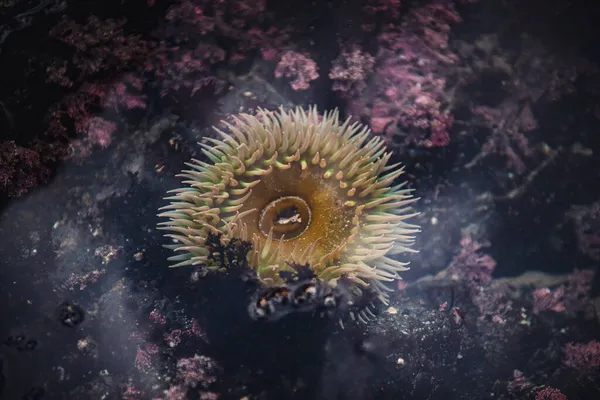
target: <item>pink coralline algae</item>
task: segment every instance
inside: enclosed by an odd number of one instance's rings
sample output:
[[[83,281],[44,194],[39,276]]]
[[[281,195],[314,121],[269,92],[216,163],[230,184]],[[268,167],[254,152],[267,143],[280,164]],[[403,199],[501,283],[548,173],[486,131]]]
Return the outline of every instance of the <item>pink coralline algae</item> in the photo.
[[[495,268],[496,264],[495,260],[488,255],[484,254],[479,251],[482,248],[489,246],[489,243],[481,243],[472,240],[470,234],[463,234],[460,244],[461,247],[458,254],[453,259],[447,270],[452,279],[464,282],[476,286],[489,284],[492,280],[492,274]]]
[[[190,328],[185,330],[184,333],[188,335],[193,336],[200,338],[205,339],[205,335],[198,322],[196,319],[192,319]]]
[[[82,146],[78,146],[75,142],[71,144],[77,147],[83,147],[87,148],[96,145],[102,148],[106,148],[112,143],[112,136],[117,129],[117,125],[113,122],[97,116],[95,116],[83,121],[81,130],[86,134],[86,144]],[[84,151],[84,149],[82,148],[78,151]]]
[[[565,355],[563,361],[565,365],[576,370],[583,375],[591,376],[592,375],[597,375],[600,371],[600,343],[594,340],[587,343],[569,343],[565,346],[564,351]]]
[[[74,81],[81,82],[101,72],[111,72],[115,74],[127,68],[133,63],[141,61],[147,56],[154,46],[151,42],[144,40],[138,35],[125,35],[124,30],[126,19],[117,20],[111,19],[102,20],[92,15],[83,26],[66,17],[50,30],[50,35],[73,49],[75,53],[70,63],[53,66],[49,67],[49,78],[57,83],[70,87]],[[69,69],[77,71],[77,76],[70,78],[66,74]]]
[[[147,343],[146,344],[138,345],[137,348],[137,352],[134,364],[136,368],[140,371],[144,372],[150,370],[155,356],[159,351],[157,344]]]
[[[509,393],[514,394],[518,394],[531,388],[533,385],[525,376],[522,371],[515,369],[513,372],[513,378],[508,384],[507,389]]]
[[[460,250],[454,257],[445,271],[449,278],[460,283],[467,289],[472,302],[476,306],[480,314],[479,320],[483,320],[485,316],[489,316],[494,324],[503,325],[506,321],[506,314],[513,309],[512,302],[506,295],[504,291],[492,282],[492,275],[496,265],[496,261],[490,256],[480,251],[481,249],[489,246],[489,242],[480,242],[473,240],[469,233],[464,232],[460,243]]]
[[[72,124],[74,130],[78,137],[70,143],[70,156],[78,160],[82,159],[89,155],[94,147],[107,148],[112,142],[120,127],[113,113],[135,109],[143,109],[147,106],[145,97],[136,92],[135,86],[136,82],[132,78],[133,86],[125,75],[122,82],[111,84],[95,83],[81,85],[79,90],[66,96],[54,106],[47,117],[49,134],[56,138],[68,137],[70,129],[67,127]],[[106,110],[100,115],[96,114],[99,109]]]
[[[553,54],[538,40],[524,34],[522,39],[521,50],[515,54],[503,49],[496,36],[490,36],[485,39],[485,45],[477,47],[486,54],[487,59],[497,58],[505,60],[490,69],[501,77],[513,77],[509,79],[502,79],[502,87],[506,94],[498,105],[475,105],[471,107],[474,125],[478,125],[488,134],[480,151],[465,167],[469,168],[479,165],[479,162],[488,157],[503,159],[511,172],[521,175],[529,171],[534,164],[539,164],[542,159],[548,160],[550,154],[556,154],[558,149],[554,150],[546,143],[539,140],[537,114],[540,109],[568,94],[574,93],[577,85],[586,86],[598,86],[582,81],[582,77],[592,73],[585,63],[571,60],[567,61]],[[574,67],[574,63],[582,66]]]
[[[108,88],[106,95],[102,100],[101,107],[111,109],[118,112],[123,111],[141,109],[146,109],[147,105],[147,99],[145,95],[140,93],[144,90],[144,83],[141,78],[133,74],[125,74],[119,81]]]
[[[111,135],[116,131],[117,127],[115,123],[111,121],[108,121],[99,117],[91,117],[87,122],[87,135],[88,139],[92,144],[96,144],[102,148],[107,148],[111,144],[112,140]]]
[[[548,310],[559,312],[565,311],[566,308],[563,301],[564,295],[564,287],[560,287],[554,290],[550,290],[549,288],[542,288],[538,289],[533,292],[533,311],[537,313]]]
[[[106,273],[106,269],[98,269],[100,270],[95,270],[83,275],[77,275],[73,273],[67,281],[66,285],[69,289],[73,291],[77,286],[80,291],[85,289],[89,285],[95,283]]]
[[[216,367],[214,361],[207,357],[198,355],[197,354],[190,358],[183,358],[177,361],[177,375],[183,385],[194,388],[200,385],[205,386],[215,381],[215,378],[211,375],[214,371]]]
[[[535,290],[532,295],[533,299],[533,312],[538,313],[545,311],[564,312],[572,313],[589,311],[593,311],[592,302],[589,295],[595,274],[594,270],[576,270],[567,277],[567,282],[554,288],[540,288]],[[593,316],[585,314],[585,318],[593,318]]]
[[[457,56],[448,49],[448,43],[451,24],[458,23],[460,19],[451,2],[440,1],[414,9],[406,17],[402,24],[388,24],[379,38],[379,49],[373,83],[376,88],[372,99],[360,99],[363,104],[373,103],[369,113],[371,128],[374,133],[402,137],[405,144],[412,144],[423,147],[437,147],[446,146],[450,140],[449,133],[454,121],[449,109],[450,103],[446,93],[446,79],[444,72],[448,65],[457,63]]]
[[[135,400],[140,399],[142,395],[142,391],[135,388],[131,386],[127,386],[121,395],[121,399],[124,400]]]
[[[169,347],[175,347],[181,343],[181,339],[182,331],[179,329],[175,329],[170,332],[166,333],[163,335],[166,342]]]
[[[373,15],[379,13],[384,13],[389,14],[393,18],[397,18],[400,14],[401,0],[367,0],[364,8],[367,14]]]
[[[202,339],[206,338],[205,337],[204,333],[200,327],[198,321],[192,318],[190,322],[186,329],[174,329],[169,332],[165,332],[163,335],[164,340],[169,347],[176,347],[181,343],[184,336],[191,337],[197,337]],[[150,320],[154,323],[161,325],[165,325],[166,322],[166,318],[156,310],[153,310],[150,315]]]
[[[214,400],[218,399],[218,395],[208,390],[209,386],[216,381],[214,374],[217,368],[216,364],[211,358],[196,354],[192,357],[179,359],[176,366],[177,370],[174,379],[174,384],[164,392],[166,400],[184,400],[188,398],[188,391],[193,390],[196,398],[203,400]]]
[[[68,155],[81,162],[96,148],[105,149],[123,129],[123,123],[132,112],[147,108],[147,90],[157,91],[164,97],[196,92],[207,85],[215,66],[223,61],[236,62],[259,50],[265,59],[278,60],[289,37],[287,27],[279,28],[265,23],[270,17],[264,0],[243,1],[239,0],[186,0],[169,6],[163,25],[153,38],[126,31],[126,19],[103,19],[93,16],[81,23],[65,16],[49,32],[56,43],[73,54],[68,60],[53,59],[46,67],[47,81],[72,90],[53,106],[47,116],[48,127],[47,136],[61,141],[70,140]],[[310,73],[299,71],[297,78],[299,87],[313,79]],[[229,43],[227,52],[221,47],[224,41]]]
[[[525,376],[522,372],[517,369],[513,370],[513,379],[508,382],[508,392],[513,394],[517,394],[532,387],[533,385]]]
[[[370,54],[361,51],[359,47],[355,47],[350,50],[344,51],[333,61],[333,65],[329,74],[329,78],[333,81],[332,90],[340,93],[341,97],[353,97],[362,95],[366,87],[366,81],[368,76],[373,70],[375,59]]]
[[[8,197],[17,197],[26,193],[30,190],[48,179],[49,175],[49,169],[43,165],[42,160],[39,153],[33,150],[22,147],[11,141],[0,143],[0,195],[4,195]]]
[[[166,29],[166,34],[178,45],[185,47],[198,42],[198,38],[202,38],[203,43],[216,47],[218,42],[225,40],[231,43],[226,59],[233,63],[241,61],[252,51],[260,49],[265,60],[275,60],[284,45],[288,41],[289,29],[275,27],[273,23],[267,28],[262,29],[265,21],[269,19],[269,14],[266,8],[266,0],[254,0],[250,1],[238,0],[186,0],[169,8],[166,19],[171,22]]]
[[[157,52],[155,60],[149,60],[146,66],[146,71],[152,72],[158,79],[158,84],[161,95],[165,96],[171,91],[176,91],[183,87],[192,89],[193,92],[197,90],[204,85],[213,65],[226,59],[226,53],[216,45],[207,43],[202,43],[189,50],[184,50],[180,48],[175,48],[161,47]]]
[[[166,317],[159,312],[159,311],[155,309],[150,313],[149,318],[151,322],[160,325],[165,325],[167,321],[166,322]]]
[[[507,167],[520,175],[528,169],[523,158],[533,155],[533,151],[525,134],[537,128],[537,122],[534,117],[529,104],[521,106],[515,97],[506,100],[496,108],[477,106],[472,109],[473,114],[482,121],[491,132],[478,155],[465,166],[468,168],[473,167],[482,159],[491,155],[497,155],[506,159]]]
[[[545,387],[541,389],[536,388],[533,382],[526,378],[522,372],[518,370],[514,370],[513,374],[513,378],[509,383],[507,389],[510,394],[515,398],[525,398],[525,393],[530,393],[535,390],[535,400],[565,400],[568,398],[560,391],[550,387]],[[526,397],[530,399],[530,396]]]
[[[567,398],[568,397],[558,390],[550,387],[546,387],[535,394],[535,400],[566,400]]]
[[[291,86],[293,90],[307,90],[310,86],[310,82],[319,78],[318,67],[314,61],[306,55],[292,51],[288,51],[281,56],[281,59],[277,65],[275,71],[275,77],[280,78],[285,77],[291,79]]]
[[[218,31],[219,34],[233,38],[238,38],[242,36],[245,28],[251,27],[266,11],[266,0],[253,0],[249,1],[237,0],[185,0],[169,8],[166,19],[170,21],[179,21],[189,25],[188,30],[194,25],[200,35],[207,35],[214,31]]]
[[[112,142],[120,129],[119,121],[123,119],[119,114],[126,111],[146,108],[147,99],[142,93],[145,83],[139,74],[143,68],[144,62],[155,50],[156,44],[137,35],[125,33],[126,19],[102,19],[92,16],[82,25],[64,16],[50,31],[50,36],[71,50],[73,54],[69,61],[54,61],[46,68],[47,81],[65,88],[74,88],[74,91],[66,95],[52,107],[47,117],[49,137],[62,140],[76,134],[76,139],[71,141],[68,154],[79,162],[89,155],[94,147],[107,148]]]

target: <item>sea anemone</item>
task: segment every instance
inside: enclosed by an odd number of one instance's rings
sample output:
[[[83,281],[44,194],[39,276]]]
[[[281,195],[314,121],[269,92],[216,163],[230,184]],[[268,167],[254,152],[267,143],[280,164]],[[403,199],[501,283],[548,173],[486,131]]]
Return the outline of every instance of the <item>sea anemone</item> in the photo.
[[[255,270],[259,281],[267,287],[282,284],[282,271],[293,272],[292,265],[306,264],[319,279],[335,286],[340,276],[348,277],[354,293],[372,290],[384,302],[387,282],[399,279],[398,272],[406,270],[407,263],[390,258],[393,254],[415,251],[410,248],[420,227],[406,221],[417,214],[409,207],[415,200],[405,182],[393,185],[405,170],[399,164],[387,165],[391,156],[380,137],[370,138],[370,129],[348,119],[341,123],[337,110],[320,116],[315,107],[307,111],[297,108],[275,112],[260,109],[256,116],[241,114],[224,123],[230,133],[216,129],[221,139],[206,138],[208,144],[200,144],[208,162],[196,160],[186,164],[191,168],[181,173],[184,187],[171,191],[170,204],[162,208],[159,216],[169,219],[158,224],[175,243],[165,246],[179,253],[169,258],[174,267],[189,265],[202,265],[211,269],[211,254],[205,243],[209,233],[220,235],[224,243],[236,238],[251,242],[252,248],[248,255],[248,265]]]

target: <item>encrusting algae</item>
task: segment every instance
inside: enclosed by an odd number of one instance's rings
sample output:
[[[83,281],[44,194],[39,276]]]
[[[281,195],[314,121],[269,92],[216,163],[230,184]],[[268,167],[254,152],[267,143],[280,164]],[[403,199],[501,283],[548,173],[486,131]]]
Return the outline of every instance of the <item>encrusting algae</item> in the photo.
[[[348,276],[356,293],[366,288],[373,290],[385,302],[386,282],[397,280],[408,264],[389,258],[393,254],[416,251],[410,248],[420,227],[406,222],[416,214],[410,207],[415,200],[405,182],[392,186],[405,170],[399,164],[387,165],[391,156],[380,137],[370,137],[369,129],[348,119],[342,122],[337,111],[319,115],[316,108],[287,110],[281,109],[277,113],[260,109],[256,116],[243,114],[233,117],[233,123],[224,122],[230,133],[217,130],[221,140],[206,138],[210,145],[201,144],[208,162],[193,160],[187,164],[190,169],[182,172],[184,187],[171,191],[170,204],[162,208],[159,217],[168,219],[158,224],[175,243],[166,246],[179,254],[169,257],[176,267],[190,265],[205,265],[210,268],[210,250],[204,245],[209,233],[220,235],[225,243],[233,238],[251,241],[252,247],[247,262],[265,287],[282,284],[281,271],[293,271],[290,264],[307,264],[317,277],[334,287],[341,276]]]

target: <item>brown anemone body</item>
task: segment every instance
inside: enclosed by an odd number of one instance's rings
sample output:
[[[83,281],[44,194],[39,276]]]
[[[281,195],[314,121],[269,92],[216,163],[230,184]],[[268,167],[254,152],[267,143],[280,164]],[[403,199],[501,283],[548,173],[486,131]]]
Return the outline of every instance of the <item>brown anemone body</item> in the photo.
[[[188,164],[191,169],[182,173],[185,187],[176,190],[160,216],[169,220],[160,223],[160,228],[168,231],[175,244],[167,246],[180,253],[170,258],[176,266],[207,264],[210,256],[204,242],[209,232],[222,233],[225,241],[235,237],[251,241],[253,245],[248,264],[256,270],[259,278],[266,286],[280,283],[279,271],[290,270],[289,263],[308,264],[318,277],[334,285],[340,276],[346,275],[359,287],[371,287],[382,294],[386,287],[382,282],[399,279],[398,272],[406,269],[405,264],[387,256],[412,250],[413,235],[420,228],[405,221],[416,214],[409,207],[415,200],[404,184],[392,185],[403,172],[399,165],[387,165],[391,156],[380,137],[371,138],[369,130],[349,120],[340,123],[337,111],[327,113],[321,118],[314,108],[306,112],[299,108],[291,111],[281,110],[276,113],[260,109],[257,117],[245,114],[234,117],[234,124],[226,124],[230,133],[219,132],[221,140],[211,139],[211,146],[203,145],[203,151],[210,162],[193,161]]]

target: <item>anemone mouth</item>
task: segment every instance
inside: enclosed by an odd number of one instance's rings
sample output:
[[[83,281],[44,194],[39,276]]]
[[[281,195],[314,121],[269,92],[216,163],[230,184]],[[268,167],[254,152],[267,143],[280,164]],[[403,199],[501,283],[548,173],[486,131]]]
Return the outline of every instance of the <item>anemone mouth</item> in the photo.
[[[392,185],[404,172],[399,165],[387,165],[391,156],[380,137],[370,138],[369,129],[350,121],[340,122],[336,111],[319,116],[315,108],[306,112],[299,108],[291,111],[281,110],[277,113],[260,110],[257,117],[244,114],[234,117],[234,124],[225,123],[230,133],[218,131],[222,140],[208,139],[211,145],[203,145],[203,151],[210,162],[194,160],[187,165],[192,169],[182,172],[184,187],[174,190],[160,216],[167,219],[159,224],[176,243],[166,246],[180,253],[170,258],[175,266],[207,264],[209,255],[204,243],[208,233],[222,234],[224,242],[233,238],[251,241],[253,246],[249,256],[249,265],[255,269],[260,280],[267,286],[280,283],[280,271],[289,269],[288,263],[308,264],[317,277],[334,285],[343,274],[359,287],[370,287],[382,294],[387,289],[383,282],[399,279],[398,272],[406,270],[406,264],[389,257],[395,253],[412,252],[413,234],[419,231],[419,227],[406,221],[415,215],[410,206],[416,200],[404,183]]]
[[[272,201],[263,208],[258,223],[258,227],[266,238],[270,233],[274,240],[284,241],[295,239],[301,235],[309,228],[311,219],[311,213],[310,206],[301,198],[297,196],[283,196]]]

